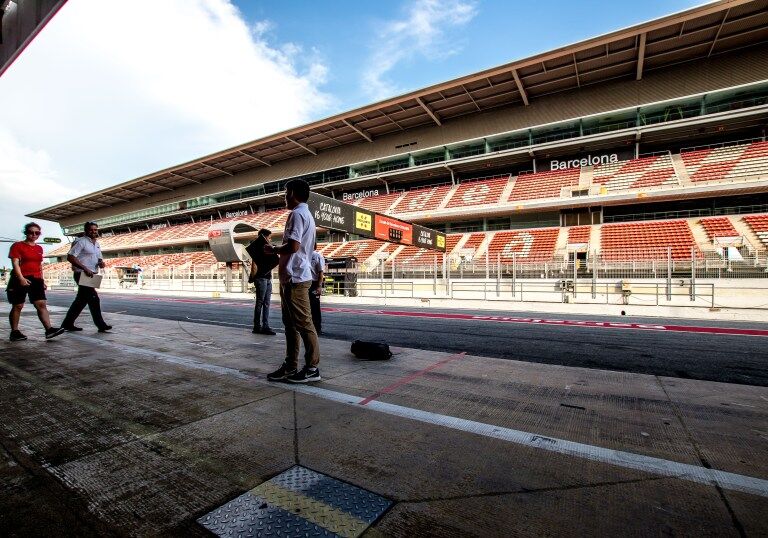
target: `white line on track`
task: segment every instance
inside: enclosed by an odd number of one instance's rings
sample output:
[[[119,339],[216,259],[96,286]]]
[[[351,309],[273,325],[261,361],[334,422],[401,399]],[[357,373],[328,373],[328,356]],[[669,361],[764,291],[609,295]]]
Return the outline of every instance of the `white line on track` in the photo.
[[[360,405],[364,398],[314,386],[281,384],[286,389],[340,403],[434,425],[484,436],[516,444],[663,476],[667,476],[698,483],[716,485],[726,489],[744,492],[768,498],[768,480],[627,452],[605,448],[459,418],[377,401],[370,401],[364,406]],[[112,342],[98,338],[81,335],[70,335],[71,338],[121,350],[128,353],[153,357],[170,363],[255,382],[261,385],[271,386],[275,384],[236,369],[207,363],[173,355]]]

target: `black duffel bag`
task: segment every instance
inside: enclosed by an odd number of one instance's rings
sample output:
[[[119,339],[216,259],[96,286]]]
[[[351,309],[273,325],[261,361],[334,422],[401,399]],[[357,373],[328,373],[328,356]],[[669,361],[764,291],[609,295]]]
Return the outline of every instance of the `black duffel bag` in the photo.
[[[393,355],[388,344],[376,342],[371,342],[356,340],[351,344],[351,352],[358,358],[366,360],[389,360]]]

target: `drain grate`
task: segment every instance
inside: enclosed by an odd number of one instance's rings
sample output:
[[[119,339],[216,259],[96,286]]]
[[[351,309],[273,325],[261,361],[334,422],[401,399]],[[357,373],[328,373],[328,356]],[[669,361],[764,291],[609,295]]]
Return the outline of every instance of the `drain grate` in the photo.
[[[392,505],[391,500],[300,466],[295,466],[198,519],[200,524],[218,536],[256,537],[267,536],[332,536],[357,537]]]

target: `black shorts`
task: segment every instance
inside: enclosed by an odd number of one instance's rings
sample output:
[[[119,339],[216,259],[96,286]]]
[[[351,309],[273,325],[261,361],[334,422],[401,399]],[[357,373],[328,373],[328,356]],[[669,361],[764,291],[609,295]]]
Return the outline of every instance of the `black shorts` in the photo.
[[[46,297],[43,279],[29,276],[24,277],[30,281],[30,286],[22,286],[16,277],[12,276],[8,284],[6,291],[8,302],[13,305],[23,304],[28,295],[30,303],[42,300],[46,300]]]

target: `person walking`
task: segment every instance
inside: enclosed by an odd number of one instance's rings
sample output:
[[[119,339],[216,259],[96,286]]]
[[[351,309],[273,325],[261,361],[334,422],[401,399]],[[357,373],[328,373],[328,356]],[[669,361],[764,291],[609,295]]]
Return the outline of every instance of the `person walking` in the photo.
[[[255,302],[252,332],[257,334],[276,335],[275,331],[269,327],[269,314],[272,291],[272,271],[279,262],[279,256],[273,253],[267,253],[265,249],[270,246],[269,239],[271,231],[267,229],[260,229],[256,240],[248,246],[247,250],[252,259],[249,281],[253,283],[255,288]]]
[[[325,265],[325,259],[316,249],[316,244],[315,249],[311,254],[310,265],[312,279],[312,283],[309,290],[309,299],[313,324],[318,335],[322,335],[322,326],[320,298],[323,292],[323,285]]]
[[[279,254],[279,273],[282,316],[286,337],[286,357],[279,369],[267,375],[269,381],[286,381],[292,383],[304,383],[321,381],[318,365],[320,360],[318,338],[312,322],[309,301],[309,290],[312,279],[310,267],[311,254],[314,248],[316,230],[314,220],[306,203],[309,198],[309,184],[302,180],[291,180],[286,185],[285,199],[287,208],[291,210],[285,226],[282,245],[278,248],[270,247],[265,251]],[[298,357],[300,349],[299,337],[303,341],[305,352],[305,365],[299,372],[298,367]]]
[[[36,243],[41,233],[41,227],[33,221],[24,226],[25,240],[13,243],[9,252],[12,265],[12,270],[6,291],[8,302],[12,305],[9,315],[9,320],[11,328],[10,341],[22,341],[28,339],[19,329],[20,316],[27,296],[35,308],[39,319],[45,330],[45,338],[50,339],[60,335],[66,331],[62,328],[58,328],[51,325],[49,312],[47,308],[46,285],[42,274],[43,251],[42,247]]]
[[[67,255],[67,259],[72,265],[74,273],[74,280],[78,284],[77,294],[64,319],[62,327],[68,331],[79,331],[83,329],[74,325],[75,321],[87,304],[98,332],[107,332],[113,328],[103,318],[100,306],[100,300],[95,287],[78,285],[82,274],[91,277],[101,268],[105,267],[97,238],[99,233],[97,224],[93,222],[87,222],[84,226],[85,235],[74,242]]]

